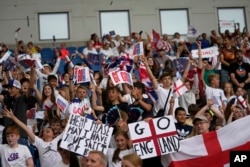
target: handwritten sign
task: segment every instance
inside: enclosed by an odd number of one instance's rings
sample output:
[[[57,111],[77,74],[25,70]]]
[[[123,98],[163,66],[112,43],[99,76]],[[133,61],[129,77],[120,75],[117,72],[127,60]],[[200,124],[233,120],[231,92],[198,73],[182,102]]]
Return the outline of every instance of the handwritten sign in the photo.
[[[86,99],[81,100],[77,98],[76,98],[74,99],[73,99],[69,106],[69,109],[68,109],[70,113],[70,114],[83,115],[87,114],[91,114],[92,108],[91,108],[89,100],[85,98]]]
[[[180,147],[175,125],[174,122],[174,118],[171,116],[166,116],[158,118],[152,119],[148,122],[142,121],[133,123],[128,125],[129,126],[129,130],[135,153],[141,157],[143,159],[154,157],[178,151]]]
[[[206,49],[201,49],[201,54],[202,58],[207,58],[214,57],[219,55],[218,47],[216,46],[212,46],[214,47],[204,48]],[[198,49],[196,50],[192,50],[192,56],[193,58],[197,58],[199,57],[198,54]]]
[[[110,72],[109,74],[111,78],[111,81],[112,79],[114,85],[116,85],[122,83],[128,83],[129,85],[133,85],[133,83],[131,74],[125,71],[121,71],[115,70],[117,71]]]
[[[97,150],[101,151],[105,154],[106,154],[112,134],[113,128],[103,124],[97,124],[93,121],[89,119],[79,115],[71,114],[65,129],[60,147],[84,156],[88,155],[89,151],[93,150]]]

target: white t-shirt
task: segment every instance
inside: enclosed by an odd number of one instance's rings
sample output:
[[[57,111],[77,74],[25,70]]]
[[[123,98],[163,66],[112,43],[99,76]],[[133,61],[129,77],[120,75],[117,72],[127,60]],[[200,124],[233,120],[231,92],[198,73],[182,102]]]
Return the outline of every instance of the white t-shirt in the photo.
[[[108,162],[108,167],[121,167],[121,161],[113,162],[112,161],[113,156],[114,152],[116,149],[114,148],[109,148],[107,152]],[[120,151],[119,158],[120,156],[120,160],[121,159],[126,155],[133,153],[134,153],[133,149],[126,149],[128,150],[124,150]]]
[[[18,144],[18,147],[14,148],[12,148],[7,144],[3,144],[5,145],[0,145],[0,155],[1,159],[2,167],[26,167],[27,165],[26,161],[28,160],[26,159],[32,158],[32,156],[27,146]]]
[[[81,115],[84,111],[84,115],[87,114],[91,114],[92,109],[90,103],[89,99],[87,98],[83,98],[85,99],[81,100],[77,98],[75,98],[70,104],[68,108],[69,113],[67,114],[72,114]]]
[[[65,164],[61,161],[57,163],[54,167],[69,167],[69,164]]]
[[[222,89],[209,87],[210,86],[206,85],[206,89],[205,91],[207,99],[211,99],[213,98],[215,102],[215,104],[213,105],[222,106],[222,101],[224,102],[228,101],[227,100]],[[216,104],[217,103],[219,104]]]
[[[94,48],[91,50],[90,50],[86,47],[85,49],[84,47],[83,53],[84,55],[88,55],[90,53],[94,54],[98,54],[95,48]]]
[[[154,115],[155,117],[160,109],[164,109],[164,106],[166,102],[169,92],[170,89],[166,89],[164,88],[159,84],[158,83],[158,87],[159,88],[155,89],[155,91],[158,97],[158,99],[154,105]],[[173,88],[171,88],[172,90],[169,97],[166,107],[165,111],[165,115],[167,115],[169,110],[170,105],[169,102],[169,101],[173,95]],[[179,102],[178,98],[175,98],[174,110],[179,106]]]
[[[58,136],[50,142],[46,142],[44,141],[40,138],[36,136],[33,144],[37,147],[39,154],[39,156],[41,167],[51,167],[53,166],[62,160],[61,155],[58,153],[57,148],[57,144],[60,139],[61,139],[62,135],[62,134]]]
[[[101,52],[105,57],[106,55],[106,59],[107,59],[112,56],[114,56],[113,50],[110,48],[107,50],[103,50],[102,48]]]

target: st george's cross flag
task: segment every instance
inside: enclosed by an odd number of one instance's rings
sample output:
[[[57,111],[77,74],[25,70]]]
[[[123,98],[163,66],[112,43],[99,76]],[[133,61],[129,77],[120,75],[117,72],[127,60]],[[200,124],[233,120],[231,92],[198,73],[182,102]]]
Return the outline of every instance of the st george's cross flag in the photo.
[[[230,157],[230,151],[243,151],[250,150],[250,136],[249,129],[244,127],[249,127],[250,116],[246,116],[235,121],[216,131],[214,131],[186,139],[180,141],[180,148],[179,152],[173,153],[166,155],[162,156],[162,163],[164,167],[205,167],[203,166],[212,167],[229,167]]]
[[[176,98],[184,94],[187,90],[186,86],[184,84],[181,80],[182,79],[179,79],[175,81],[173,87],[173,96]]]

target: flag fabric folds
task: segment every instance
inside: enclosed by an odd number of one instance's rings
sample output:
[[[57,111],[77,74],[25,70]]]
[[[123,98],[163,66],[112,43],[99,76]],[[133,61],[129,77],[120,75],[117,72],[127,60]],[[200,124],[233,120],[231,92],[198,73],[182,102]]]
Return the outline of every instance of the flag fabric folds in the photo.
[[[151,100],[155,103],[158,99],[158,97],[154,89],[153,88],[152,82],[151,81],[149,77],[149,75],[144,64],[142,63],[140,63],[139,70],[139,77],[141,82],[145,85],[146,91]]]
[[[244,127],[249,127],[250,115],[245,117],[237,120],[216,131],[211,132],[186,139],[180,141],[180,148],[179,152],[173,153],[166,155],[162,156],[162,163],[164,167],[202,167],[206,166],[213,167],[225,167],[225,166],[229,167],[230,157],[230,150],[237,151],[242,150],[242,151],[246,150],[250,150],[250,136],[249,129]]]

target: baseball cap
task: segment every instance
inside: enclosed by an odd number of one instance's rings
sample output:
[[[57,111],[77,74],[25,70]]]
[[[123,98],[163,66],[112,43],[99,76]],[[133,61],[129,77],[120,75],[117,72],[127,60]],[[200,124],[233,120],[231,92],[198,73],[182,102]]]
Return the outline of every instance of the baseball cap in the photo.
[[[21,89],[21,85],[20,81],[16,80],[9,80],[9,81],[8,85],[4,85],[3,87],[15,87],[19,89]]]
[[[193,121],[193,124],[195,124],[195,122],[199,120],[208,122],[208,119],[203,115],[198,115],[200,116],[196,116]]]
[[[48,64],[44,64],[43,67],[52,67]]]

